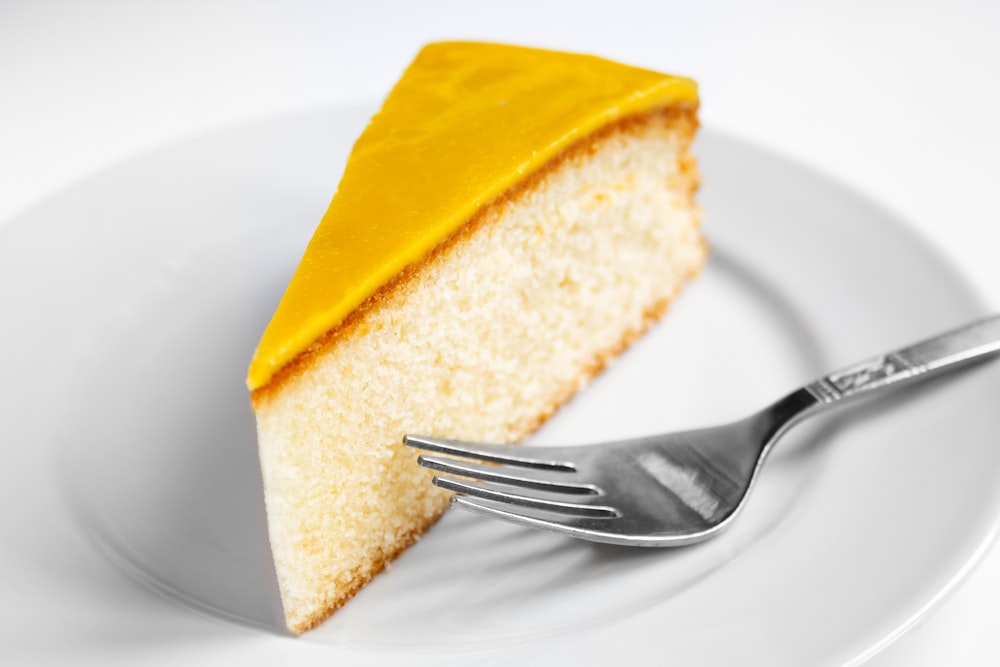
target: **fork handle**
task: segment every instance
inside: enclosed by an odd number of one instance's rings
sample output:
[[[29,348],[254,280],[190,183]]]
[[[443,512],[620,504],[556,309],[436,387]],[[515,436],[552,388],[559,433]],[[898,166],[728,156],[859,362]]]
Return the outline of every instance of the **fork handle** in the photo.
[[[834,404],[846,399],[879,392],[902,383],[931,377],[942,371],[985,359],[1000,352],[1000,315],[994,315],[906,347],[875,357],[827,375],[803,387],[821,405]]]

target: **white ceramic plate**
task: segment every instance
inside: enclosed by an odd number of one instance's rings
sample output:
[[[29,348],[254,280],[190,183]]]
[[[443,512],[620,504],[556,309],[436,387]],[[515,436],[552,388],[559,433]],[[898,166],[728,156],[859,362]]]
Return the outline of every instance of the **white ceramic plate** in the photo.
[[[533,664],[667,661],[688,665],[822,665],[862,661],[914,623],[971,568],[992,536],[1000,502],[1000,448],[995,446],[1000,367],[988,365],[797,430],[775,452],[743,517],[716,541],[674,551],[628,550],[585,544],[463,514],[450,514],[330,621],[297,640],[278,632],[277,601],[265,531],[253,423],[242,378],[252,349],[336,183],[341,164],[371,109],[351,107],[241,127],[172,147],[97,176],[0,230],[0,440],[4,447],[0,574],[5,600],[0,656],[41,664],[395,664]],[[705,131],[699,145],[706,185],[702,199],[714,254],[706,273],[684,293],[661,325],[539,432],[537,442],[590,441],[700,425],[740,416],[829,369],[958,324],[979,314],[977,302],[953,271],[886,213],[818,174],[733,139]]]

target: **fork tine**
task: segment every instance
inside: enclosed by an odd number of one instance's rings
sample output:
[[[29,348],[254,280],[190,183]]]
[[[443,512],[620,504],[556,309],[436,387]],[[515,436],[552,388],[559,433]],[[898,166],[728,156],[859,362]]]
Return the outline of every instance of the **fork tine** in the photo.
[[[592,517],[616,517],[620,514],[612,507],[582,503],[574,503],[540,498],[512,493],[487,483],[470,483],[446,477],[435,476],[432,480],[435,485],[455,492],[489,500],[513,505],[563,514]]]
[[[468,463],[454,459],[424,455],[419,455],[418,463],[427,468],[454,476],[465,477],[557,493],[584,495],[594,495],[600,492],[593,484],[575,481],[575,474],[564,470],[530,469]]]
[[[428,436],[407,434],[403,439],[404,444],[415,448],[485,461],[524,467],[561,470],[572,472],[577,469],[572,461],[561,460],[554,456],[554,452],[543,447],[531,447],[516,445],[488,444],[472,443]]]
[[[458,495],[451,498],[451,506],[500,519],[516,524],[533,528],[538,528],[589,540],[623,544],[637,544],[622,536],[617,536],[607,531],[610,526],[602,525],[603,522],[615,521],[615,517],[592,517],[556,516],[544,517],[524,512],[524,508],[516,508],[477,497]]]
[[[457,495],[451,498],[451,506],[468,510],[521,525],[549,530],[558,530],[565,524],[549,519],[545,519],[520,513],[504,505],[495,503],[476,497]]]
[[[621,518],[565,516],[550,515],[545,517],[534,514],[531,510],[507,505],[469,496],[454,496],[451,500],[452,507],[456,507],[531,528],[536,528],[591,541],[636,547],[656,546],[656,539],[621,532],[615,525]],[[698,542],[710,535],[703,534],[690,537],[680,536],[674,542],[675,546]]]

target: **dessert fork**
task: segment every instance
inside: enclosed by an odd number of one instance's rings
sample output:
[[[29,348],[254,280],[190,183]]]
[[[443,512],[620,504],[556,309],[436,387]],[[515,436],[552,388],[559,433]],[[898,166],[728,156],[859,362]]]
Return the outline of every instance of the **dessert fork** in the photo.
[[[419,455],[418,464],[442,474],[433,477],[434,485],[456,492],[451,505],[518,523],[592,541],[635,546],[681,546],[711,538],[730,524],[744,505],[765,459],[775,442],[792,426],[807,417],[856,398],[872,396],[1000,353],[1000,315],[994,315],[913,345],[872,358],[823,377],[796,390],[757,413],[739,421],[720,426],[593,445],[552,447],[473,443],[419,435],[405,435],[405,445],[450,456]]]

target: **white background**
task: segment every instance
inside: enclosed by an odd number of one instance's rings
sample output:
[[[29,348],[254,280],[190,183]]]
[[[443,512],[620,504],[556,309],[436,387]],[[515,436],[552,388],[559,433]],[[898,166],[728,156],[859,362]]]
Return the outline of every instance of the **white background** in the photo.
[[[189,137],[250,120],[383,96],[421,44],[438,38],[483,39],[594,53],[637,65],[692,76],[701,84],[703,124],[753,141],[820,170],[860,191],[909,223],[957,267],[992,311],[1000,311],[1000,201],[996,182],[1000,172],[1000,2],[974,1],[710,2],[401,2],[137,1],[27,2],[0,3],[0,227],[66,187],[121,161]],[[1000,609],[1000,551],[994,548],[968,581],[934,613],[872,661],[877,665],[1000,664],[1000,637],[994,628]]]

